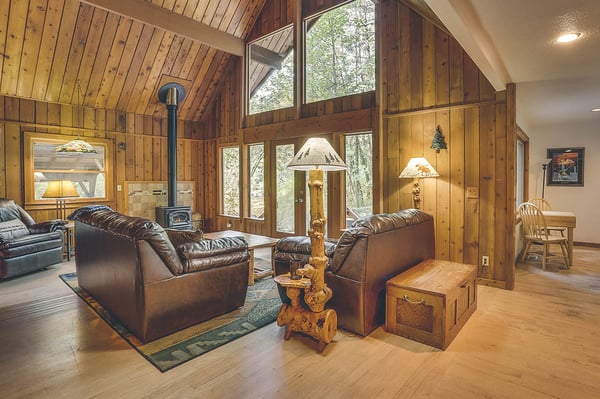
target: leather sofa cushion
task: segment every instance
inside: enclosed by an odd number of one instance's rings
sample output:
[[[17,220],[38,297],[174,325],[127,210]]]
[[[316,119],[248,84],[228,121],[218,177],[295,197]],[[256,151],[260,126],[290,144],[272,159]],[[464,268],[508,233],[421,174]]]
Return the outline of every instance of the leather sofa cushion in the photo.
[[[183,260],[184,273],[206,270],[239,263],[245,262],[249,260],[248,245],[243,237],[225,237],[211,240],[203,240],[196,242],[187,242],[178,246],[177,251]]]
[[[216,255],[209,257],[187,259],[183,261],[184,273],[197,272],[241,263],[249,261],[249,255],[248,251],[239,251]]]
[[[9,220],[0,222],[0,241],[8,241],[12,240],[16,238],[22,237],[30,234],[29,229],[25,225],[20,219]]]
[[[170,240],[175,247],[185,243],[192,242],[197,242],[203,240],[203,232],[200,230],[196,231],[190,230],[165,229],[166,232]]]
[[[197,242],[189,242],[182,244],[177,247],[177,251],[182,259],[194,259],[211,257],[219,255],[242,251],[247,251],[248,245],[243,237],[225,237],[211,240],[208,239]]]
[[[58,231],[49,233],[28,235],[14,239],[13,240],[0,243],[0,257],[7,259],[56,248],[61,248],[63,244],[62,237],[63,233]]]

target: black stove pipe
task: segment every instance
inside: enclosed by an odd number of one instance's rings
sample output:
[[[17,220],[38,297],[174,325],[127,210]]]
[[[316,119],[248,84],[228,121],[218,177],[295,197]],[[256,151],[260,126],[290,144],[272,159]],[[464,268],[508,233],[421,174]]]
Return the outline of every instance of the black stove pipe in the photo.
[[[159,89],[158,96],[159,100],[166,104],[167,109],[168,147],[167,151],[168,155],[168,206],[177,206],[177,115],[178,103],[185,97],[185,91],[182,85],[175,83],[167,83]]]

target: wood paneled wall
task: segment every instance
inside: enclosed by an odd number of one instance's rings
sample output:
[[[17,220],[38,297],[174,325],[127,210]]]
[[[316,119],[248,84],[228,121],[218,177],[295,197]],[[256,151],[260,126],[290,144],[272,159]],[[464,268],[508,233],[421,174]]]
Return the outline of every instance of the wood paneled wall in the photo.
[[[516,131],[515,116],[515,85],[509,85],[506,91],[496,93],[455,39],[401,3],[387,0],[380,3],[381,34],[382,132],[384,168],[382,176],[384,211],[393,211],[409,207],[412,203],[412,181],[397,178],[410,157],[425,156],[441,176],[434,179],[422,179],[422,209],[433,215],[436,221],[436,254],[438,258],[481,265],[480,259],[484,254],[490,257],[490,267],[479,267],[479,276],[482,282],[512,289],[514,282],[514,263],[515,179],[514,172]],[[430,146],[438,125],[444,135],[449,149],[436,153]]]
[[[167,180],[167,120],[144,115],[89,108],[82,108],[65,105],[0,96],[0,144],[2,148],[0,162],[0,197],[11,198],[23,205],[24,189],[23,163],[29,161],[23,159],[23,131],[58,134],[68,136],[98,137],[112,140],[114,144],[113,176],[115,185],[123,185],[123,181]],[[202,193],[204,184],[204,141],[197,139],[198,124],[179,120],[178,125],[178,162],[177,175],[179,180],[192,180],[196,182],[196,192]],[[28,209],[36,220],[43,220],[54,217],[54,208],[37,207]],[[124,210],[125,193],[114,188],[115,196],[106,204],[117,210]],[[204,212],[204,197],[198,194],[194,209]],[[125,149],[118,149],[118,143],[125,143]]]
[[[398,179],[399,173],[412,156],[425,156],[440,173],[440,178],[422,180],[422,208],[433,215],[436,221],[436,254],[438,258],[480,265],[481,255],[490,256],[490,267],[479,267],[480,282],[510,289],[514,283],[514,194],[515,133],[515,87],[509,84],[506,91],[496,92],[456,41],[444,31],[399,1],[383,0],[377,6],[379,53],[378,92],[301,106],[299,115],[291,110],[281,110],[249,117],[240,126],[238,134],[217,124],[218,115],[227,115],[227,104],[242,104],[241,93],[228,84],[221,92],[210,121],[203,120],[213,143],[207,154],[208,164],[216,166],[217,142],[245,144],[264,140],[268,145],[272,140],[337,132],[372,130],[374,135],[375,212],[392,212],[412,206],[411,181]],[[222,219],[217,214],[217,170],[207,172],[207,205],[210,214],[217,222],[215,228],[224,228],[229,221],[235,228],[268,235],[270,226],[252,221]],[[271,10],[277,3],[280,11],[284,9],[280,0],[268,1],[259,20],[262,26],[282,27],[281,14]],[[437,153],[429,148],[438,125],[445,137],[449,149]],[[337,3],[317,0],[303,4],[304,11],[322,9]],[[228,76],[234,80],[242,74],[238,69]],[[330,215],[340,214],[339,210],[330,209]],[[256,26],[254,32],[269,33]],[[268,21],[269,16],[279,21]]]

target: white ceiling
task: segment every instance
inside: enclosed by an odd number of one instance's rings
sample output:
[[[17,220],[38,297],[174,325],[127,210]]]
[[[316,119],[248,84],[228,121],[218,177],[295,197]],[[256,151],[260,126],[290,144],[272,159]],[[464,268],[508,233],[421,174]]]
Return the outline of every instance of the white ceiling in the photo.
[[[507,83],[516,83],[517,103],[517,122],[525,131],[549,125],[588,125],[596,127],[586,131],[596,131],[600,125],[600,112],[591,112],[591,108],[600,108],[600,0],[424,0],[431,8],[471,57],[497,90],[504,90]],[[569,44],[559,44],[554,41],[561,33],[580,32],[582,38]]]

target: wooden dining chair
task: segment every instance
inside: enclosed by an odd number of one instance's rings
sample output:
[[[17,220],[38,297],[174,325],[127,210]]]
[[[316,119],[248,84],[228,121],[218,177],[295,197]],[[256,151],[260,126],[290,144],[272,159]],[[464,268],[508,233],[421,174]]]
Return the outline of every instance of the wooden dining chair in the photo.
[[[546,199],[542,198],[534,198],[527,201],[533,204],[539,209],[542,211],[548,211],[552,210],[550,203]],[[566,228],[562,227],[550,226],[547,227],[549,233],[558,233],[562,236],[564,237],[565,235]]]
[[[547,258],[552,255],[550,252],[550,245],[554,244],[560,246],[562,252],[564,264],[568,270],[569,264],[567,253],[567,238],[562,236],[550,235],[542,211],[532,203],[527,202],[519,205],[519,213],[524,229],[524,236],[525,244],[522,254],[521,260],[524,261],[532,244],[538,244],[543,246],[542,265],[542,269],[545,270]]]

